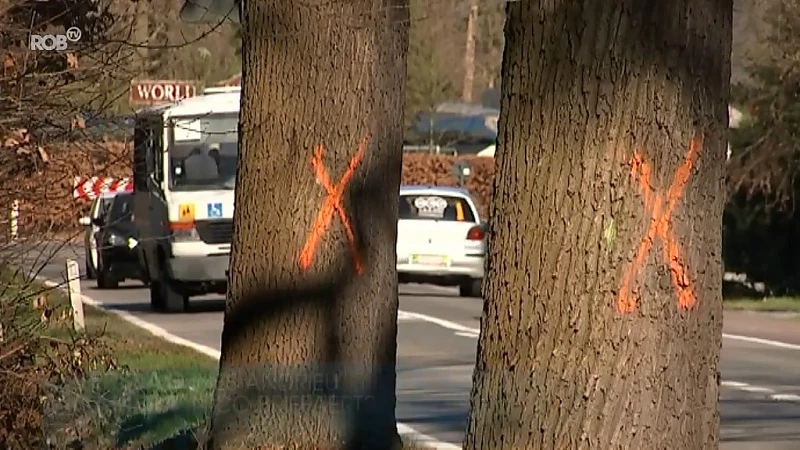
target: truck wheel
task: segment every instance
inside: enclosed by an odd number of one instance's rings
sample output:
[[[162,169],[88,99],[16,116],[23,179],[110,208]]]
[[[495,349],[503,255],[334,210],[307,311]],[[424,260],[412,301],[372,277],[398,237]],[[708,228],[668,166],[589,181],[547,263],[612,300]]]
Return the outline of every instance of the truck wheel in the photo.
[[[481,290],[482,280],[480,279],[474,279],[459,285],[459,293],[461,297],[474,297],[481,298],[482,296]]]
[[[150,302],[151,310],[156,311],[163,311],[163,300],[161,296],[161,289],[158,281],[151,281],[149,286],[150,290]]]
[[[150,286],[151,292],[151,306],[155,297],[157,308],[165,312],[177,313],[184,312],[187,308],[189,300],[189,296],[179,290],[178,286],[163,273],[156,282],[151,280]]]

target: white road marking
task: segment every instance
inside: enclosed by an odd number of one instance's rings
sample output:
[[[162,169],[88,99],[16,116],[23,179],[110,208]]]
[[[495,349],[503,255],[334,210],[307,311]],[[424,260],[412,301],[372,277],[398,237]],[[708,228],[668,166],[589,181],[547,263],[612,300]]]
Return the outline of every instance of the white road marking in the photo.
[[[480,330],[477,328],[473,328],[454,322],[432,316],[419,313],[410,312],[406,312],[406,317],[413,317],[418,320],[425,321],[456,332],[455,334],[464,337],[478,337]],[[800,351],[800,345],[765,339],[747,336],[723,333],[723,338],[774,347],[784,349]]]
[[[397,316],[401,315],[405,318],[410,318],[431,323],[453,331],[455,335],[475,339],[479,337],[480,330],[477,328],[472,328],[447,320],[419,313],[400,311]],[[775,390],[768,388],[735,381],[721,381],[721,386],[739,390],[751,393],[766,394],[769,399],[776,401],[780,401],[797,402],[796,398],[800,397],[792,394],[777,394]],[[782,348],[794,349],[792,344],[788,344],[774,341],[770,341],[756,338],[749,338],[751,342],[766,345],[770,345]],[[744,340],[741,336],[733,335],[740,340]],[[723,337],[729,337],[730,335],[723,334]]]
[[[455,332],[455,335],[463,337],[473,338],[477,339],[479,337],[479,333],[464,331],[457,331],[459,332]]]
[[[752,393],[768,394],[766,396],[769,400],[781,402],[785,402],[800,403],[800,395],[792,394],[785,394],[777,393],[774,389],[758,386],[754,386],[747,383],[732,381],[721,381],[720,386]]]
[[[734,388],[735,389],[744,387],[749,385],[746,383],[731,381],[721,381],[721,386],[726,387]]]
[[[774,394],[776,392],[772,389],[758,386],[743,386],[739,388],[737,389],[739,389],[746,392],[757,393]]]
[[[398,422],[397,425],[398,433],[405,438],[414,442],[415,444],[439,450],[462,450],[462,446],[454,444],[442,442],[435,439],[434,437],[420,433],[407,425]]]
[[[774,400],[781,402],[795,402],[800,403],[800,395],[792,394],[775,394],[770,397]]]
[[[796,350],[800,351],[800,345],[787,343],[778,341],[759,338],[755,337],[731,334],[723,333],[723,337],[732,340],[737,340],[751,343],[764,345],[779,348],[791,350]]]

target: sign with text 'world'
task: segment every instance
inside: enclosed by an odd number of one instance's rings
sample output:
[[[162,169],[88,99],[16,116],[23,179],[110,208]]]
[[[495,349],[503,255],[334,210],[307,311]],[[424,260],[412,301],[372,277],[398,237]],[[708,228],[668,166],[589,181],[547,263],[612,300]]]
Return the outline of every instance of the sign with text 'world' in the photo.
[[[132,105],[156,105],[170,103],[193,97],[197,95],[197,87],[199,83],[197,81],[177,80],[132,80],[129,92],[129,103]]]

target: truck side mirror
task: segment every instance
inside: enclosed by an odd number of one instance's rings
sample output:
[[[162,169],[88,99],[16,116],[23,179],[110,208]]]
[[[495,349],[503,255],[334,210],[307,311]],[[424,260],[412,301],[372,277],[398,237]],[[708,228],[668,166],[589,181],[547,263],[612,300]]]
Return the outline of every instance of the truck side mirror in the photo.
[[[92,223],[91,219],[88,217],[81,217],[79,220],[79,224],[82,226],[90,226]]]

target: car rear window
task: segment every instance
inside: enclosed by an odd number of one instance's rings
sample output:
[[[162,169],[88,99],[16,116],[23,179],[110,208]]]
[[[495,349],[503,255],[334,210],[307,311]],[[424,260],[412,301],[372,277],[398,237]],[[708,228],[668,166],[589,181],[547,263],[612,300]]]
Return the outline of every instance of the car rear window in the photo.
[[[401,195],[399,205],[399,219],[404,220],[440,220],[462,222],[475,222],[475,216],[470,205],[464,198],[460,197],[444,195],[434,195],[427,194],[423,195]]]

